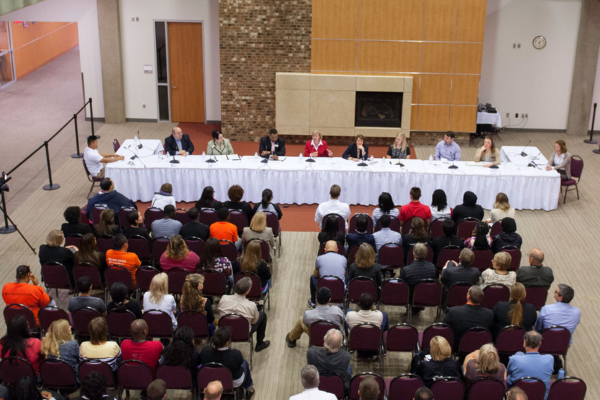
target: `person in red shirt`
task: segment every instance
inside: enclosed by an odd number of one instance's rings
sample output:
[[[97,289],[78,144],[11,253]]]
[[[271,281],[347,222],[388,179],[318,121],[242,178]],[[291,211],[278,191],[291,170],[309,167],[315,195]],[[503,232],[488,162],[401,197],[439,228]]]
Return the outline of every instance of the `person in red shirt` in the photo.
[[[15,303],[27,306],[33,313],[37,324],[39,325],[38,316],[39,309],[48,306],[52,300],[42,287],[38,286],[38,281],[36,277],[31,271],[29,266],[21,265],[17,268],[16,277],[16,282],[9,282],[5,284],[2,290],[2,297],[6,305]]]
[[[333,152],[327,148],[327,144],[322,138],[322,133],[318,130],[314,130],[312,133],[312,140],[308,141],[305,146],[304,156],[307,157],[311,156],[314,157],[333,157]]]
[[[237,226],[229,222],[230,214],[228,208],[222,207],[224,208],[219,209],[217,213],[219,221],[214,223],[210,225],[210,236],[219,240],[220,241],[226,240],[234,243],[239,252],[242,243],[241,238],[238,237],[238,231]]]
[[[164,348],[161,341],[147,340],[148,326],[146,322],[142,319],[138,319],[131,322],[130,329],[133,339],[127,339],[122,342],[121,349],[123,360],[128,360],[133,359],[141,361],[147,364],[151,368],[153,379],[156,379],[156,373],[159,359]]]
[[[399,218],[401,225],[405,225],[403,224],[414,217],[419,217],[426,221],[428,226],[432,217],[431,210],[427,205],[421,204],[419,200],[421,196],[421,190],[417,187],[413,187],[410,192],[410,196],[411,202],[407,204],[402,206],[400,211]]]
[[[136,254],[128,252],[128,243],[127,239],[123,234],[119,233],[114,236],[113,241],[113,249],[106,251],[106,262],[108,266],[117,265],[125,267],[131,274],[134,286],[136,283],[136,275],[137,269],[141,266],[141,262]]]
[[[41,342],[39,339],[30,337],[30,328],[26,317],[22,315],[18,315],[8,323],[6,336],[0,342],[1,350],[0,357],[4,358],[9,357],[20,357],[25,359],[31,363],[35,372],[36,376],[39,375],[39,366],[44,357],[41,351]]]

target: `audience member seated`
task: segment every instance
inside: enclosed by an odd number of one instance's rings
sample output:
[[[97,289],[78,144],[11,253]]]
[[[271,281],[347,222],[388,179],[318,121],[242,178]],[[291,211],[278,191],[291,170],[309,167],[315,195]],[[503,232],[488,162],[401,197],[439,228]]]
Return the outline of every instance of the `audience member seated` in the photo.
[[[465,358],[463,365],[463,373],[466,381],[471,384],[479,380],[487,378],[492,378],[504,383],[506,386],[506,380],[507,374],[505,366],[500,362],[497,350],[491,342],[483,345],[480,349],[468,354]]]
[[[21,315],[14,316],[7,325],[6,335],[0,340],[1,356],[2,359],[9,357],[20,357],[25,359],[31,363],[35,372],[36,376],[39,375],[39,365],[43,359],[43,355],[41,349],[41,343],[39,339],[30,337],[30,326],[25,316]]]
[[[396,136],[393,144],[389,146],[386,156],[386,158],[390,159],[407,159],[411,155],[410,151],[410,147],[407,142],[404,133],[400,132]]]
[[[384,215],[389,215],[398,218],[399,214],[399,210],[395,206],[391,194],[386,192],[382,192],[378,199],[378,207],[373,210],[372,217],[374,228],[377,224],[377,221]]]
[[[452,208],[448,206],[446,193],[441,189],[436,189],[432,195],[432,203],[430,207],[431,215],[431,219],[430,223],[433,223],[437,219],[442,218],[446,218],[451,219],[453,212]]]
[[[203,392],[204,400],[220,400],[224,390],[221,382],[217,380],[218,381],[212,381],[208,383]],[[163,400],[166,395],[166,386],[164,393],[162,397],[158,397],[155,399],[148,399],[151,400]]]
[[[237,388],[241,386],[245,389],[245,398],[250,399],[256,391],[253,389],[254,383],[251,376],[248,362],[244,359],[240,350],[228,348],[232,341],[232,331],[230,326],[219,327],[211,339],[210,345],[204,346],[200,352],[199,359],[200,364],[204,365],[210,363],[219,363],[228,368],[231,373],[233,384],[233,388]]]
[[[37,380],[29,376],[25,376],[20,379],[12,389],[12,397],[3,397],[4,399],[21,400],[42,400],[46,399],[53,400],[65,400],[64,396],[52,390],[45,388],[38,389]]]
[[[7,282],[2,289],[2,297],[6,305],[13,304],[21,304],[27,306],[33,313],[37,323],[39,326],[38,311],[42,308],[55,303],[39,284],[36,276],[31,271],[29,266],[21,265],[16,269],[16,282]]]
[[[345,319],[347,330],[349,332],[356,326],[360,324],[369,323],[381,327],[382,332],[389,330],[389,321],[387,313],[375,309],[374,300],[371,294],[367,293],[363,293],[360,297],[358,305],[359,305],[360,309],[359,311],[348,310]]]
[[[537,313],[535,308],[532,304],[524,303],[526,296],[526,291],[524,286],[520,283],[516,283],[511,287],[510,294],[510,302],[499,302],[495,305],[493,310],[494,314],[494,329],[492,330],[495,338],[503,327],[510,325],[514,325],[522,327],[527,331],[532,330],[537,318]]]
[[[383,215],[380,219],[381,229],[373,234],[376,245],[377,252],[379,252],[380,248],[386,244],[391,243],[402,245],[402,235],[398,232],[394,231],[390,228],[391,220],[390,215]]]
[[[466,191],[463,196],[463,204],[459,205],[455,207],[452,214],[452,218],[457,225],[461,222],[466,218],[475,218],[479,220],[482,220],[484,216],[484,211],[482,207],[477,204],[477,197],[474,193],[470,191]]]
[[[142,310],[138,301],[128,299],[128,295],[129,295],[127,287],[124,283],[120,282],[115,282],[110,289],[110,293],[112,300],[107,306],[107,311],[118,310],[122,311],[126,310],[130,311],[135,315],[136,319],[142,319]]]
[[[202,292],[204,280],[204,276],[200,274],[190,274],[184,283],[182,290],[182,295],[180,301],[180,307],[181,311],[191,310],[194,311],[200,311],[206,318],[210,329],[210,333],[214,332],[214,327],[213,323],[215,319],[213,313],[211,300],[202,296]]]
[[[176,202],[174,197],[172,193],[173,189],[171,183],[166,183],[161,186],[160,191],[155,193],[151,203],[151,207],[159,208],[163,211],[166,205],[171,205],[176,208]]]
[[[492,237],[489,235],[490,229],[489,225],[485,222],[481,221],[478,221],[472,232],[472,236],[464,241],[464,246],[470,249],[474,249],[481,250],[491,249],[491,245],[493,241]]]
[[[206,186],[203,190],[200,199],[196,202],[195,207],[200,211],[205,208],[211,208],[215,210],[219,210],[223,207],[222,203],[214,199],[214,189],[210,186]]]
[[[324,225],[318,235],[318,240],[320,245],[321,245],[330,240],[334,240],[343,245],[345,244],[345,235],[343,231],[339,231],[339,227],[338,220],[336,216],[330,215],[326,220]]]
[[[110,209],[105,209],[100,214],[100,219],[99,223],[95,227],[97,236],[102,237],[113,236],[120,232],[120,226],[115,223],[115,215],[114,211]]]
[[[375,250],[375,240],[373,234],[367,232],[368,228],[368,216],[365,214],[358,214],[356,218],[356,233],[350,233],[346,236],[346,240],[349,248],[365,243],[370,244]]]
[[[544,330],[556,325],[567,328],[571,334],[571,339],[570,344],[572,344],[574,332],[581,319],[581,312],[579,308],[569,305],[574,297],[574,289],[565,284],[559,284],[557,289],[554,293],[554,298],[557,303],[545,305],[540,311],[535,327],[538,332],[543,332]]]
[[[262,292],[265,293],[269,288],[271,284],[271,273],[266,263],[262,258],[261,247],[259,241],[250,241],[246,247],[244,254],[241,260],[241,272],[249,272],[257,274],[260,279]]]
[[[184,366],[190,369],[192,373],[192,379],[195,384],[196,381],[197,371],[200,364],[200,359],[198,351],[194,348],[194,332],[189,326],[181,326],[174,334],[172,342],[163,350],[159,363],[169,366]]]
[[[124,339],[121,345],[122,356],[124,360],[129,360],[133,359],[141,361],[148,365],[152,372],[153,379],[155,379],[159,360],[164,348],[160,341],[151,340],[147,340],[148,330],[148,326],[145,320],[141,319],[135,319],[130,325],[130,329],[133,339]]]
[[[512,285],[516,282],[516,273],[513,271],[507,271],[511,263],[511,257],[509,253],[505,252],[500,252],[495,254],[492,263],[492,268],[489,268],[482,272],[481,276],[483,284],[480,286],[483,289],[488,286],[496,284],[502,284],[506,286],[510,289]]]
[[[486,308],[480,307],[484,297],[483,290],[478,286],[471,286],[468,291],[467,296],[467,304],[450,308],[446,314],[443,322],[449,325],[453,328],[455,335],[454,344],[454,348],[457,349],[463,334],[472,327],[481,327],[491,329],[493,324],[494,318],[493,311]]]
[[[487,222],[493,224],[505,218],[515,218],[515,210],[510,206],[508,198],[506,194],[501,192],[497,194],[493,207],[491,211],[491,218]]]
[[[253,209],[253,213],[255,214],[260,211],[268,211],[276,214],[279,221],[282,217],[282,212],[278,204],[272,203],[273,197],[273,192],[269,189],[264,189],[262,193],[261,201],[255,204]]]
[[[86,213],[88,220],[92,220],[92,210],[95,205],[101,205],[105,206],[109,209],[113,210],[114,216],[118,216],[119,212],[122,207],[130,207],[137,209],[136,203],[115,190],[114,189],[114,184],[110,178],[106,178],[101,181],[100,185],[101,191],[88,200],[86,208]],[[115,224],[117,224],[118,220],[115,220]]]
[[[367,377],[360,382],[358,392],[357,392],[359,396],[359,400],[375,400],[379,399],[380,391],[380,387],[375,378],[371,377]]]
[[[452,285],[461,282],[465,282],[475,286],[479,280],[479,270],[471,266],[475,259],[475,255],[473,251],[467,248],[461,250],[459,257],[459,264],[456,266],[456,262],[449,260],[442,270],[441,277],[441,281],[444,285],[445,289],[449,290]]]
[[[90,278],[86,276],[82,276],[77,281],[77,288],[79,295],[70,299],[68,306],[68,311],[72,313],[77,310],[88,307],[98,311],[102,316],[106,316],[106,306],[103,300],[95,297],[91,297],[92,287],[92,282]]]
[[[331,299],[331,292],[329,288],[325,287],[321,287],[318,292],[316,298],[317,304],[314,309],[310,309],[304,312],[303,317],[299,318],[291,331],[286,336],[286,342],[288,347],[292,348],[296,346],[296,341],[301,337],[302,333],[309,334],[309,328],[311,324],[317,321],[322,320],[332,323],[338,326],[339,329],[342,329],[344,322],[344,315],[341,309],[335,305],[328,305]]]
[[[166,272],[173,268],[183,268],[191,273],[196,271],[201,258],[194,252],[189,250],[185,241],[180,235],[175,235],[170,238],[166,251],[160,256],[160,265],[163,271]]]
[[[422,388],[417,389],[417,390],[414,395],[413,400],[434,400],[433,393],[430,389],[425,386],[420,387]]]
[[[432,239],[431,244],[434,254],[434,264],[436,263],[438,255],[443,248],[449,246],[457,246],[462,249],[464,247],[463,240],[456,235],[457,231],[457,226],[452,220],[448,218],[442,222],[442,229],[444,233],[444,236],[439,236]]]
[[[319,205],[315,213],[315,222],[323,229],[322,221],[325,216],[329,214],[337,214],[341,216],[346,222],[350,217],[351,213],[349,205],[338,200],[341,194],[341,187],[335,184],[331,187],[330,192],[330,200],[320,204]]]
[[[226,240],[232,242],[236,247],[238,251],[241,249],[241,238],[238,237],[238,233],[237,226],[229,222],[230,216],[229,210],[224,207],[219,209],[217,214],[218,214],[219,221],[214,223],[210,226],[210,236],[219,240],[220,241]]]
[[[520,235],[516,232],[517,228],[515,220],[507,217],[501,221],[502,233],[498,234],[493,238],[492,249],[494,253],[501,251],[503,247],[508,246],[515,246],[520,249],[522,243],[522,239]]]
[[[165,382],[161,379],[157,379],[152,381],[146,390],[146,393],[148,397],[148,400],[166,400],[167,387]],[[222,384],[218,381],[214,381],[209,383],[205,389],[205,400],[219,400],[223,390]],[[207,388],[216,382],[218,384],[219,390],[217,390],[218,396],[210,397],[211,392],[207,392]]]
[[[71,327],[68,320],[60,319],[52,322],[45,334],[41,342],[41,351],[44,355],[46,359],[60,359],[67,362],[73,369],[77,376],[80,362],[79,355],[79,345],[74,339],[71,332]]]
[[[334,394],[319,390],[318,390],[320,378],[319,373],[316,367],[312,365],[306,365],[301,370],[301,381],[304,391],[296,395],[290,397],[289,400],[337,400],[337,398]]]
[[[548,391],[550,386],[550,379],[553,372],[554,359],[552,355],[546,354],[543,355],[538,352],[542,342],[542,335],[534,330],[525,333],[523,346],[526,353],[518,352],[511,357],[507,366],[507,382],[508,386],[512,386],[518,378],[529,377],[534,377],[542,380],[546,386],[546,391]]]
[[[66,269],[72,287],[75,286],[73,275],[73,261],[74,253],[78,251],[77,246],[68,246],[62,247],[64,240],[64,235],[62,231],[58,230],[53,230],[46,236],[46,245],[40,245],[39,254],[40,265],[46,264],[52,262],[58,262],[64,265]],[[71,290],[69,294],[73,294]]]
[[[517,271],[517,276],[516,281],[522,283],[525,287],[534,286],[541,286],[549,290],[554,280],[553,272],[551,268],[543,265],[544,257],[544,253],[539,248],[533,248],[529,253],[529,262],[530,266],[520,267]]]
[[[325,253],[319,256],[318,256],[315,262],[315,269],[310,279],[310,287],[311,297],[308,302],[308,307],[315,308],[315,299],[317,284],[320,277],[330,275],[335,276],[345,281],[347,262],[346,258],[337,252],[338,246],[337,242],[332,240],[325,243]]]
[[[371,246],[365,243],[364,243],[359,246],[355,256],[355,262],[351,264],[348,270],[348,277],[347,281],[350,282],[353,278],[361,276],[367,277],[372,279],[379,288],[382,283],[382,277],[381,266],[375,262],[375,252]]]
[[[128,242],[126,237],[122,234],[116,234],[113,239],[113,249],[106,251],[106,262],[108,266],[115,265],[124,266],[131,274],[134,286],[136,283],[136,279],[135,275],[138,269],[141,265],[141,262],[136,254],[128,252]]]
[[[102,252],[98,251],[96,239],[93,234],[88,233],[82,237],[77,253],[74,254],[74,266],[83,263],[88,263],[98,268],[101,279],[104,283],[104,273],[107,267],[106,260],[106,254]]]
[[[413,263],[401,269],[400,275],[400,279],[404,280],[410,287],[410,296],[411,302],[414,288],[418,283],[424,280],[429,279],[437,280],[438,278],[437,270],[434,264],[425,260],[428,250],[425,244],[421,243],[417,243],[412,249],[414,257]]]
[[[122,360],[121,350],[116,342],[112,341],[108,341],[108,329],[105,317],[95,317],[89,324],[90,341],[83,342],[80,346],[80,361],[97,360],[105,362],[115,371]]]
[[[413,246],[417,243],[422,243],[427,244],[429,241],[429,235],[427,231],[426,223],[422,218],[418,217],[413,217],[412,222],[412,226],[408,234],[404,235],[402,242],[404,249],[405,257]]]
[[[63,215],[67,223],[63,223],[61,226],[61,229],[65,236],[76,234],[84,235],[88,233],[93,233],[93,232],[89,224],[80,223],[81,211],[80,207],[76,206],[70,206],[64,211]]]
[[[156,220],[152,222],[151,227],[152,234],[153,238],[165,237],[170,239],[172,237],[179,234],[182,227],[182,223],[175,219],[176,215],[176,209],[171,205],[167,205],[164,209],[164,217]]]
[[[349,389],[352,370],[350,363],[351,359],[351,353],[342,348],[343,342],[343,336],[340,330],[336,329],[330,329],[324,336],[324,348],[313,346],[309,347],[307,353],[307,361],[308,365],[314,365],[321,374],[328,372],[332,372],[338,374],[343,378],[346,389]]]
[[[203,260],[202,269],[213,269],[222,273],[227,279],[230,285],[233,283],[233,270],[231,261],[226,257],[224,257],[221,246],[218,240],[214,238],[209,238],[206,242],[204,253],[201,260]]]
[[[113,397],[108,395],[107,388],[107,384],[105,376],[100,373],[96,371],[92,371],[89,375],[85,377],[82,381],[80,389],[80,393],[81,397],[76,398],[76,400],[117,400]]]
[[[267,227],[267,221],[266,214],[260,210],[253,216],[249,226],[243,229],[242,238],[242,243],[244,247],[253,239],[259,239],[263,240],[269,244],[271,257],[274,257],[274,250],[276,246],[275,237],[274,237],[272,228]]]
[[[528,400],[528,398],[525,392],[520,388],[516,386],[513,386],[507,393],[507,395],[506,400]]]
[[[267,316],[263,311],[259,312],[256,303],[247,299],[246,296],[250,291],[252,286],[252,282],[250,278],[244,277],[237,282],[234,287],[235,294],[222,296],[218,306],[218,310],[221,317],[227,314],[233,313],[238,314],[247,319],[251,327],[250,334],[257,332],[255,351],[259,352],[269,347],[270,341],[264,340],[267,323]]]
[[[127,215],[127,221],[130,226],[122,228],[122,233],[127,237],[133,236],[135,235],[144,237],[149,239],[148,230],[142,226],[143,224],[143,218],[142,214],[137,211],[130,211]]]
[[[168,277],[166,273],[159,273],[153,277],[150,286],[150,291],[144,293],[143,300],[143,308],[145,312],[152,310],[160,310],[165,312],[171,317],[173,330],[177,330],[177,321],[174,314],[176,310],[176,303],[173,295],[169,294],[168,289]]]
[[[413,187],[410,191],[410,199],[411,201],[407,204],[402,206],[400,210],[399,217],[400,222],[402,226],[403,224],[414,217],[418,217],[422,219],[429,225],[432,215],[430,207],[420,203],[421,191],[420,187]]]
[[[234,185],[229,188],[228,192],[228,196],[230,200],[223,203],[223,207],[227,207],[230,211],[233,210],[237,210],[243,212],[246,216],[249,222],[253,215],[253,210],[251,205],[247,202],[242,200],[244,193],[244,191],[242,187],[238,185]]]
[[[230,140],[225,138],[223,134],[220,130],[212,130],[212,138],[207,144],[207,150],[206,154],[210,156],[211,155],[231,155],[235,154],[231,144]]]
[[[187,211],[188,217],[190,218],[190,222],[181,227],[180,234],[184,240],[194,237],[199,238],[206,242],[210,235],[210,230],[208,226],[199,222],[199,211],[197,207],[193,207]]]
[[[430,341],[430,357],[426,357],[418,362],[415,372],[423,381],[427,387],[431,387],[438,377],[452,377],[462,379],[462,373],[460,363],[451,357],[452,353],[452,348],[445,338],[441,336],[434,336]]]

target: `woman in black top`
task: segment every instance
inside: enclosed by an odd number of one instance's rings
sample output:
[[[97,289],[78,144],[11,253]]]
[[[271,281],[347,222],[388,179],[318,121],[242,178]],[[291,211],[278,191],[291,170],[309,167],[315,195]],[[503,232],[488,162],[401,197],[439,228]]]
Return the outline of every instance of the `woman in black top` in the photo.
[[[516,325],[522,327],[527,331],[532,330],[537,318],[536,308],[531,304],[524,302],[526,295],[526,290],[523,284],[517,282],[511,286],[510,295],[510,302],[498,302],[494,307],[494,327],[493,331],[495,339],[502,328],[509,325]]]
[[[479,220],[482,220],[484,216],[484,210],[480,205],[476,204],[477,200],[477,196],[471,191],[466,191],[463,196],[463,204],[456,206],[452,214],[452,218],[457,225],[464,219],[468,217],[475,218]]]
[[[492,251],[495,253],[499,252],[505,246],[515,246],[518,248],[520,248],[522,244],[522,237],[516,232],[517,228],[516,224],[515,219],[508,217],[502,219],[501,224],[502,229],[502,233],[497,235],[493,238],[492,247]]]
[[[104,282],[104,271],[106,270],[107,266],[105,253],[98,251],[96,239],[92,234],[85,234],[80,242],[79,251],[74,256],[74,265],[82,263],[90,263],[98,268],[102,279]]]
[[[326,221],[321,231],[318,235],[318,239],[320,246],[330,240],[334,240],[343,245],[345,244],[345,237],[344,232],[340,232],[339,229],[338,219],[334,216],[330,215]]]
[[[431,387],[435,381],[436,377],[446,376],[462,379],[463,376],[461,366],[458,362],[451,357],[452,353],[452,348],[445,338],[440,336],[434,336],[430,342],[430,359],[421,360],[418,364],[415,372],[424,382],[427,387]]]
[[[259,276],[263,293],[267,291],[269,285],[270,287],[271,274],[266,263],[262,258],[261,247],[259,241],[253,240],[248,243],[244,252],[244,255],[241,261],[241,272],[251,272],[255,273]]]
[[[282,218],[282,212],[278,204],[272,203],[273,197],[273,192],[269,189],[264,189],[262,193],[262,197],[260,202],[255,204],[253,211],[253,215],[260,211],[268,211],[276,214],[279,220]]]
[[[211,346],[207,346],[203,347],[200,353],[200,363],[204,365],[212,362],[221,363],[231,371],[234,389],[240,386],[243,386],[246,391],[246,399],[250,399],[254,395],[253,382],[247,361],[243,359],[241,352],[235,349],[228,349],[232,339],[231,327],[219,327],[211,339]]]
[[[74,246],[61,247],[64,241],[64,235],[62,231],[58,230],[52,230],[47,236],[47,244],[39,246],[39,259],[41,265],[51,262],[58,262],[64,265],[66,268],[72,288],[75,284],[73,276],[73,261],[74,253],[78,251],[78,248]]]
[[[123,233],[126,237],[135,236],[141,236],[149,239],[148,231],[143,227],[141,226],[143,222],[143,218],[141,214],[136,210],[132,210],[127,215],[127,221],[130,226],[123,228]]]
[[[183,326],[178,328],[173,337],[173,341],[163,350],[160,363],[169,366],[184,366],[190,369],[194,386],[197,384],[197,371],[200,364],[200,357],[194,346],[194,333],[191,327]]]
[[[457,246],[462,249],[464,246],[463,240],[456,235],[457,227],[455,223],[450,219],[445,219],[442,223],[442,229],[445,235],[437,237],[432,240],[432,247],[434,254],[434,258],[433,263],[435,264],[437,260],[437,256],[442,249],[447,246]]]
[[[128,291],[127,287],[124,283],[120,282],[116,282],[111,286],[110,291],[111,296],[112,300],[107,306],[107,313],[115,309],[122,310],[128,310],[135,314],[137,320],[142,318],[142,310],[139,303],[137,301],[128,299]]]
[[[238,210],[243,212],[246,216],[249,223],[252,218],[253,214],[253,210],[251,206],[248,202],[241,201],[244,195],[244,191],[242,187],[238,185],[234,185],[229,188],[228,192],[228,196],[230,200],[223,203],[223,207],[225,207],[231,210]]]
[[[91,228],[89,224],[80,223],[80,219],[81,211],[80,207],[76,206],[71,206],[66,209],[63,215],[67,223],[63,223],[61,226],[61,230],[62,230],[65,236],[76,234],[84,235],[87,233],[93,233]]]
[[[382,282],[382,277],[381,266],[375,262],[375,252],[372,246],[367,243],[362,243],[357,250],[355,257],[355,262],[351,264],[348,270],[348,282],[352,279],[359,276],[364,276],[373,279],[377,286],[381,286]]]
[[[410,148],[407,143],[404,133],[398,133],[393,144],[389,147],[386,158],[399,159],[406,159],[410,154]]]
[[[115,219],[114,211],[111,209],[106,209],[101,212],[100,217],[100,221],[96,228],[97,236],[113,236],[118,233],[120,233],[120,227],[114,223]]]
[[[199,210],[206,208],[212,208],[218,211],[219,209],[223,207],[222,203],[214,199],[214,189],[210,186],[206,186],[203,190],[202,194],[199,200],[196,202],[195,207]]]

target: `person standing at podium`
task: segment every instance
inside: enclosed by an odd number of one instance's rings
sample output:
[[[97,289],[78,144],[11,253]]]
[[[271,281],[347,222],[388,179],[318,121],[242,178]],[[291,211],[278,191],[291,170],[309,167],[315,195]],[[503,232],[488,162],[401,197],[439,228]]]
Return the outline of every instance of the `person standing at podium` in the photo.
[[[165,150],[166,154],[171,155],[180,155],[184,156],[193,154],[194,148],[193,144],[187,134],[183,134],[181,128],[176,127],[172,129],[172,135],[166,138],[165,139]]]
[[[279,138],[277,129],[270,129],[268,135],[262,138],[259,143],[259,155],[264,158],[270,158],[274,160],[278,160],[278,157],[285,156],[286,152],[285,146],[285,142],[283,138]]]

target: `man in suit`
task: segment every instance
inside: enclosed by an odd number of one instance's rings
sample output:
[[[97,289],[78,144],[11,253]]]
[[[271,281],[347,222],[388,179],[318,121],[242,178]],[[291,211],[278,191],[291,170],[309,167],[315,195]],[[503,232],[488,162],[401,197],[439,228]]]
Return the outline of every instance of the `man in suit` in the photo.
[[[269,159],[269,157],[274,160],[278,160],[278,157],[285,156],[286,152],[285,146],[285,142],[283,138],[279,138],[277,129],[270,129],[268,136],[262,137],[259,143],[259,153],[261,157]]]
[[[187,134],[183,134],[181,128],[177,127],[172,129],[172,135],[166,138],[165,139],[165,151],[170,155],[175,155],[175,154],[184,156],[193,154],[194,146]]]
[[[480,273],[478,269],[471,266],[475,259],[475,254],[471,249],[465,248],[461,251],[459,258],[460,263],[457,266],[454,261],[448,260],[442,271],[441,278],[442,283],[444,284],[445,290],[449,290],[452,285],[459,282],[467,282],[474,286],[478,282]]]
[[[554,280],[553,272],[551,268],[543,265],[544,258],[544,254],[539,248],[533,248],[529,254],[529,259],[530,267],[522,267],[517,270],[517,282],[522,283],[525,287],[534,286],[542,286],[549,290]]]
[[[330,329],[324,337],[324,348],[313,346],[309,347],[307,353],[307,361],[308,365],[314,365],[318,369],[320,373],[331,372],[337,373],[343,378],[346,389],[350,388],[350,380],[352,373],[352,369],[350,365],[351,356],[349,352],[341,348],[343,343],[343,336],[339,329]]]
[[[467,304],[460,306],[450,308],[443,322],[449,325],[453,328],[455,335],[454,344],[454,348],[457,349],[463,334],[472,327],[481,327],[489,329],[492,327],[494,316],[493,311],[486,308],[480,307],[484,297],[483,291],[479,286],[473,285],[469,290],[467,294]]]

